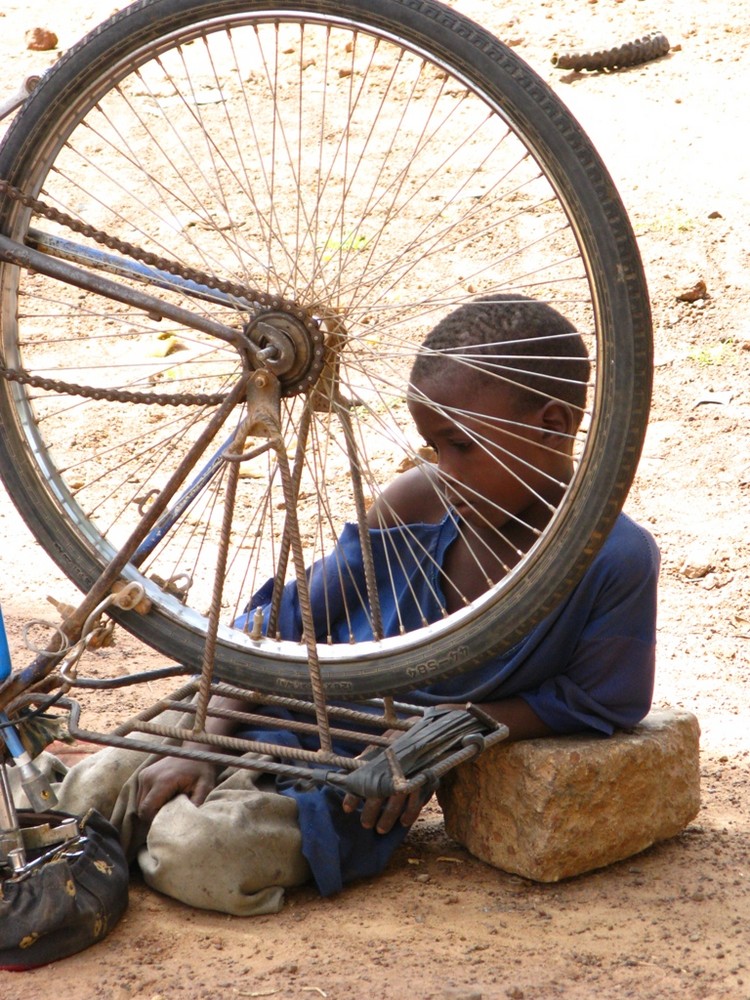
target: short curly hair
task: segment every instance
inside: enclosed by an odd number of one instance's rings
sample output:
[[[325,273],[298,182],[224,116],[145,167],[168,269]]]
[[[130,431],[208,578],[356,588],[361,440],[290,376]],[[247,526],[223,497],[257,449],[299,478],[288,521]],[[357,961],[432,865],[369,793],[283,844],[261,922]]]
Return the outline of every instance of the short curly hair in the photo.
[[[441,320],[426,337],[413,364],[409,382],[414,385],[456,377],[455,365],[461,365],[461,377],[466,377],[469,385],[490,384],[507,392],[521,406],[538,405],[540,400],[551,399],[563,401],[582,414],[585,408],[590,371],[589,356],[583,339],[572,323],[546,303],[518,294],[491,294],[464,304]]]

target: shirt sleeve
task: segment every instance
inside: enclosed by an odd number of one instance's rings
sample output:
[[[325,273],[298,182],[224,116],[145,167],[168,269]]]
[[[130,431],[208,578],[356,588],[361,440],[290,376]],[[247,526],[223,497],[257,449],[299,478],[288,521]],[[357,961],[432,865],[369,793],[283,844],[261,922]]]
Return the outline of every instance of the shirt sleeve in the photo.
[[[568,661],[534,688],[520,694],[538,716],[559,734],[591,729],[609,735],[616,729],[627,729],[638,723],[649,711],[653,694],[655,660],[656,612],[659,554],[651,535],[630,521],[630,529],[614,540],[603,557],[592,567],[591,578],[579,593],[574,593],[567,611],[584,623]],[[555,655],[554,645],[548,650],[551,657]]]

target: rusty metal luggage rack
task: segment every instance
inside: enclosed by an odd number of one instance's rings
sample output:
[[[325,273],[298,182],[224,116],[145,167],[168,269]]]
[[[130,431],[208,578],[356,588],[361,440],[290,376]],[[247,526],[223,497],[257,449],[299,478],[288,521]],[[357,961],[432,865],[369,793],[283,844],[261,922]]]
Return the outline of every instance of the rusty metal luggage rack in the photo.
[[[507,729],[474,705],[465,708],[434,712],[405,703],[374,699],[364,703],[362,709],[346,706],[329,705],[329,736],[363,747],[358,756],[348,757],[330,750],[308,750],[245,738],[216,735],[191,727],[190,718],[195,719],[201,680],[195,676],[171,694],[104,734],[80,726],[81,709],[79,701],[68,696],[29,694],[20,696],[14,706],[22,711],[20,727],[29,709],[42,709],[52,705],[69,713],[66,724],[71,736],[79,741],[207,762],[220,766],[257,770],[311,786],[326,784],[353,791],[362,783],[349,781],[349,776],[377,760],[390,774],[385,788],[382,781],[361,793],[382,795],[424,789],[432,790],[446,772],[507,737]],[[319,734],[313,703],[250,691],[217,681],[211,684],[212,694],[248,700],[248,712],[210,708],[207,718],[231,719],[241,728],[271,728],[305,736]],[[111,681],[82,680],[78,686],[103,688],[148,681],[164,674],[156,671]],[[415,748],[404,738],[418,729],[423,731],[417,768],[408,756]],[[284,708],[297,717],[286,719],[263,715],[262,708]],[[170,710],[183,716],[170,724],[157,717]],[[446,735],[440,727],[448,721],[452,731]],[[181,743],[204,744],[201,749]],[[400,752],[403,746],[407,753],[406,762]],[[361,728],[340,728],[342,723]]]
[[[388,698],[363,701],[360,707],[328,704],[321,715],[321,703],[261,693],[211,679],[211,670],[190,677],[182,686],[105,734],[81,727],[81,705],[68,693],[75,690],[110,689],[188,674],[188,668],[177,665],[114,678],[90,678],[79,675],[79,663],[88,646],[96,646],[95,635],[110,628],[111,620],[102,621],[99,607],[87,619],[80,640],[63,654],[39,652],[36,660],[58,659],[56,667],[40,676],[38,667],[15,672],[0,687],[0,696],[15,687],[17,692],[0,713],[0,871],[9,871],[14,879],[26,878],[40,863],[67,849],[69,833],[65,824],[55,831],[44,824],[38,828],[49,841],[43,856],[29,860],[29,831],[21,829],[7,777],[5,757],[13,757],[20,774],[20,783],[35,813],[42,814],[57,804],[49,782],[32,758],[63,728],[76,741],[209,762],[220,768],[234,767],[266,773],[306,789],[326,784],[361,797],[379,797],[421,790],[426,798],[446,772],[507,737],[509,731],[476,706],[424,709]],[[206,731],[205,724],[208,718],[230,720],[240,729],[270,728],[316,739],[320,745],[314,750],[234,736],[215,735]],[[214,695],[247,701],[248,711],[239,711],[210,705]],[[134,583],[103,603],[128,603],[128,590],[141,589]],[[288,710],[289,718],[263,715],[263,708]],[[351,757],[334,750],[334,740],[345,740]],[[1,639],[5,642],[4,627],[0,618]],[[55,627],[59,639],[65,634]]]
[[[113,620],[103,617],[109,607],[132,611],[144,595],[141,585],[132,583],[114,590],[88,613],[73,644],[67,630],[39,620],[28,624],[52,629],[53,635],[45,648],[37,648],[24,630],[26,644],[38,654],[30,667],[12,673],[0,687],[0,737],[7,757],[13,756],[20,771],[21,784],[35,811],[55,806],[54,792],[32,760],[48,740],[34,741],[33,728],[52,734],[63,726],[74,740],[207,762],[223,768],[236,767],[267,773],[307,788],[327,784],[363,797],[433,790],[446,772],[507,737],[509,731],[476,706],[424,709],[389,697],[361,702],[361,707],[327,703],[318,670],[311,670],[311,678],[317,674],[313,702],[237,687],[213,678],[212,660],[206,659],[200,676],[179,664],[136,674],[104,679],[82,676],[78,669],[86,651],[99,646],[102,635],[111,631]],[[111,689],[192,674],[181,687],[104,734],[80,726],[81,707],[70,691]],[[27,870],[23,842],[13,821],[14,809],[6,790],[0,805],[0,863],[20,875]],[[238,729],[284,730],[319,742],[315,750],[235,736],[216,735],[206,731],[207,719],[231,720]],[[211,705],[213,696],[242,700],[249,705],[246,712]],[[66,621],[80,618],[82,608],[90,606],[91,591]],[[263,708],[287,710],[288,718],[264,715]],[[338,740],[347,742],[346,755],[334,749]],[[14,749],[14,740],[23,752]]]
[[[62,721],[73,740],[207,762],[222,767],[236,767],[264,772],[311,786],[327,784],[360,794],[381,796],[420,789],[432,790],[446,772],[507,737],[507,728],[496,722],[479,707],[468,703],[464,709],[426,709],[387,698],[364,701],[361,706],[328,705],[325,734],[321,734],[315,705],[303,700],[265,694],[212,680],[209,694],[247,701],[248,711],[209,707],[205,718],[231,720],[240,730],[265,729],[284,730],[303,737],[320,737],[320,743],[342,740],[362,750],[353,757],[327,749],[310,750],[241,737],[210,734],[197,725],[203,678],[194,676],[168,696],[162,698],[105,734],[81,726],[81,703],[63,692],[78,689],[112,689],[188,673],[187,667],[175,666],[112,679],[72,678],[63,671],[46,677],[44,687],[61,686],[57,692],[30,691],[17,696],[11,707],[23,743],[25,724],[41,716],[47,723]],[[288,710],[290,718],[263,715],[265,707]],[[365,773],[350,777],[363,769],[375,773],[371,781]],[[43,804],[51,805],[50,797],[42,792]],[[63,716],[49,716],[52,709],[63,711]],[[165,712],[179,713],[164,719]]]

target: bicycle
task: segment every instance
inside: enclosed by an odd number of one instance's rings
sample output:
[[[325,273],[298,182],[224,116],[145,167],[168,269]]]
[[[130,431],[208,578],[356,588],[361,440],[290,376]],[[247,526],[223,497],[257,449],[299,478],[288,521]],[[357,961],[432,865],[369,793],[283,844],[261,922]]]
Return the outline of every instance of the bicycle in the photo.
[[[28,666],[0,686],[0,710],[16,721],[56,703],[72,712],[72,732],[92,741],[142,747],[140,734],[206,740],[208,758],[226,762],[240,746],[205,739],[210,692],[239,693],[311,712],[320,735],[320,751],[291,763],[281,750],[269,769],[317,781],[361,766],[331,754],[330,718],[372,723],[372,713],[329,705],[378,699],[381,731],[408,727],[393,696],[470,667],[512,645],[560,602],[583,574],[621,509],[636,468],[648,415],[651,373],[649,300],[635,240],[613,183],[584,133],[558,99],[515,53],[477,25],[434,0],[141,0],[106,21],[70,50],[33,90],[0,147],[0,299],[2,336],[0,469],[8,492],[40,543],[85,596]],[[372,622],[373,639],[355,644],[283,640],[241,618],[249,595],[274,578],[274,602],[290,578],[305,602],[306,570],[334,546],[342,525],[338,483],[346,480],[365,551],[366,508],[399,466],[425,460],[408,427],[405,386],[412,357],[426,330],[455,306],[504,289],[531,295],[557,306],[586,337],[593,371],[573,479],[536,543],[476,600],[424,627],[389,637],[378,634],[377,594],[368,581],[359,598]],[[182,666],[164,672],[196,674],[173,698],[174,705],[196,696],[194,727],[163,729],[145,713],[108,735],[81,730],[69,689],[95,683],[77,676],[79,656],[101,636],[103,614]],[[390,752],[392,787],[410,789],[427,780],[422,766],[408,776]],[[472,739],[440,758],[437,773],[478,751]],[[478,714],[470,725],[491,742],[501,737]],[[390,748],[390,737],[366,735],[362,743]]]

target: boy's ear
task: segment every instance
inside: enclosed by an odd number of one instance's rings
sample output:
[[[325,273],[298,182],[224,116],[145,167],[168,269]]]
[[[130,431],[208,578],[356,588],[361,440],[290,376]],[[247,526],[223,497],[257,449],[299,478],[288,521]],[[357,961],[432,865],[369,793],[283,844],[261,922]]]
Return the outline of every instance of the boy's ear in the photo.
[[[543,432],[544,437],[557,437],[560,444],[567,443],[569,436],[575,432],[575,419],[571,407],[565,403],[554,400],[548,400],[541,409],[539,424]],[[547,443],[555,447],[554,441],[547,441]]]

